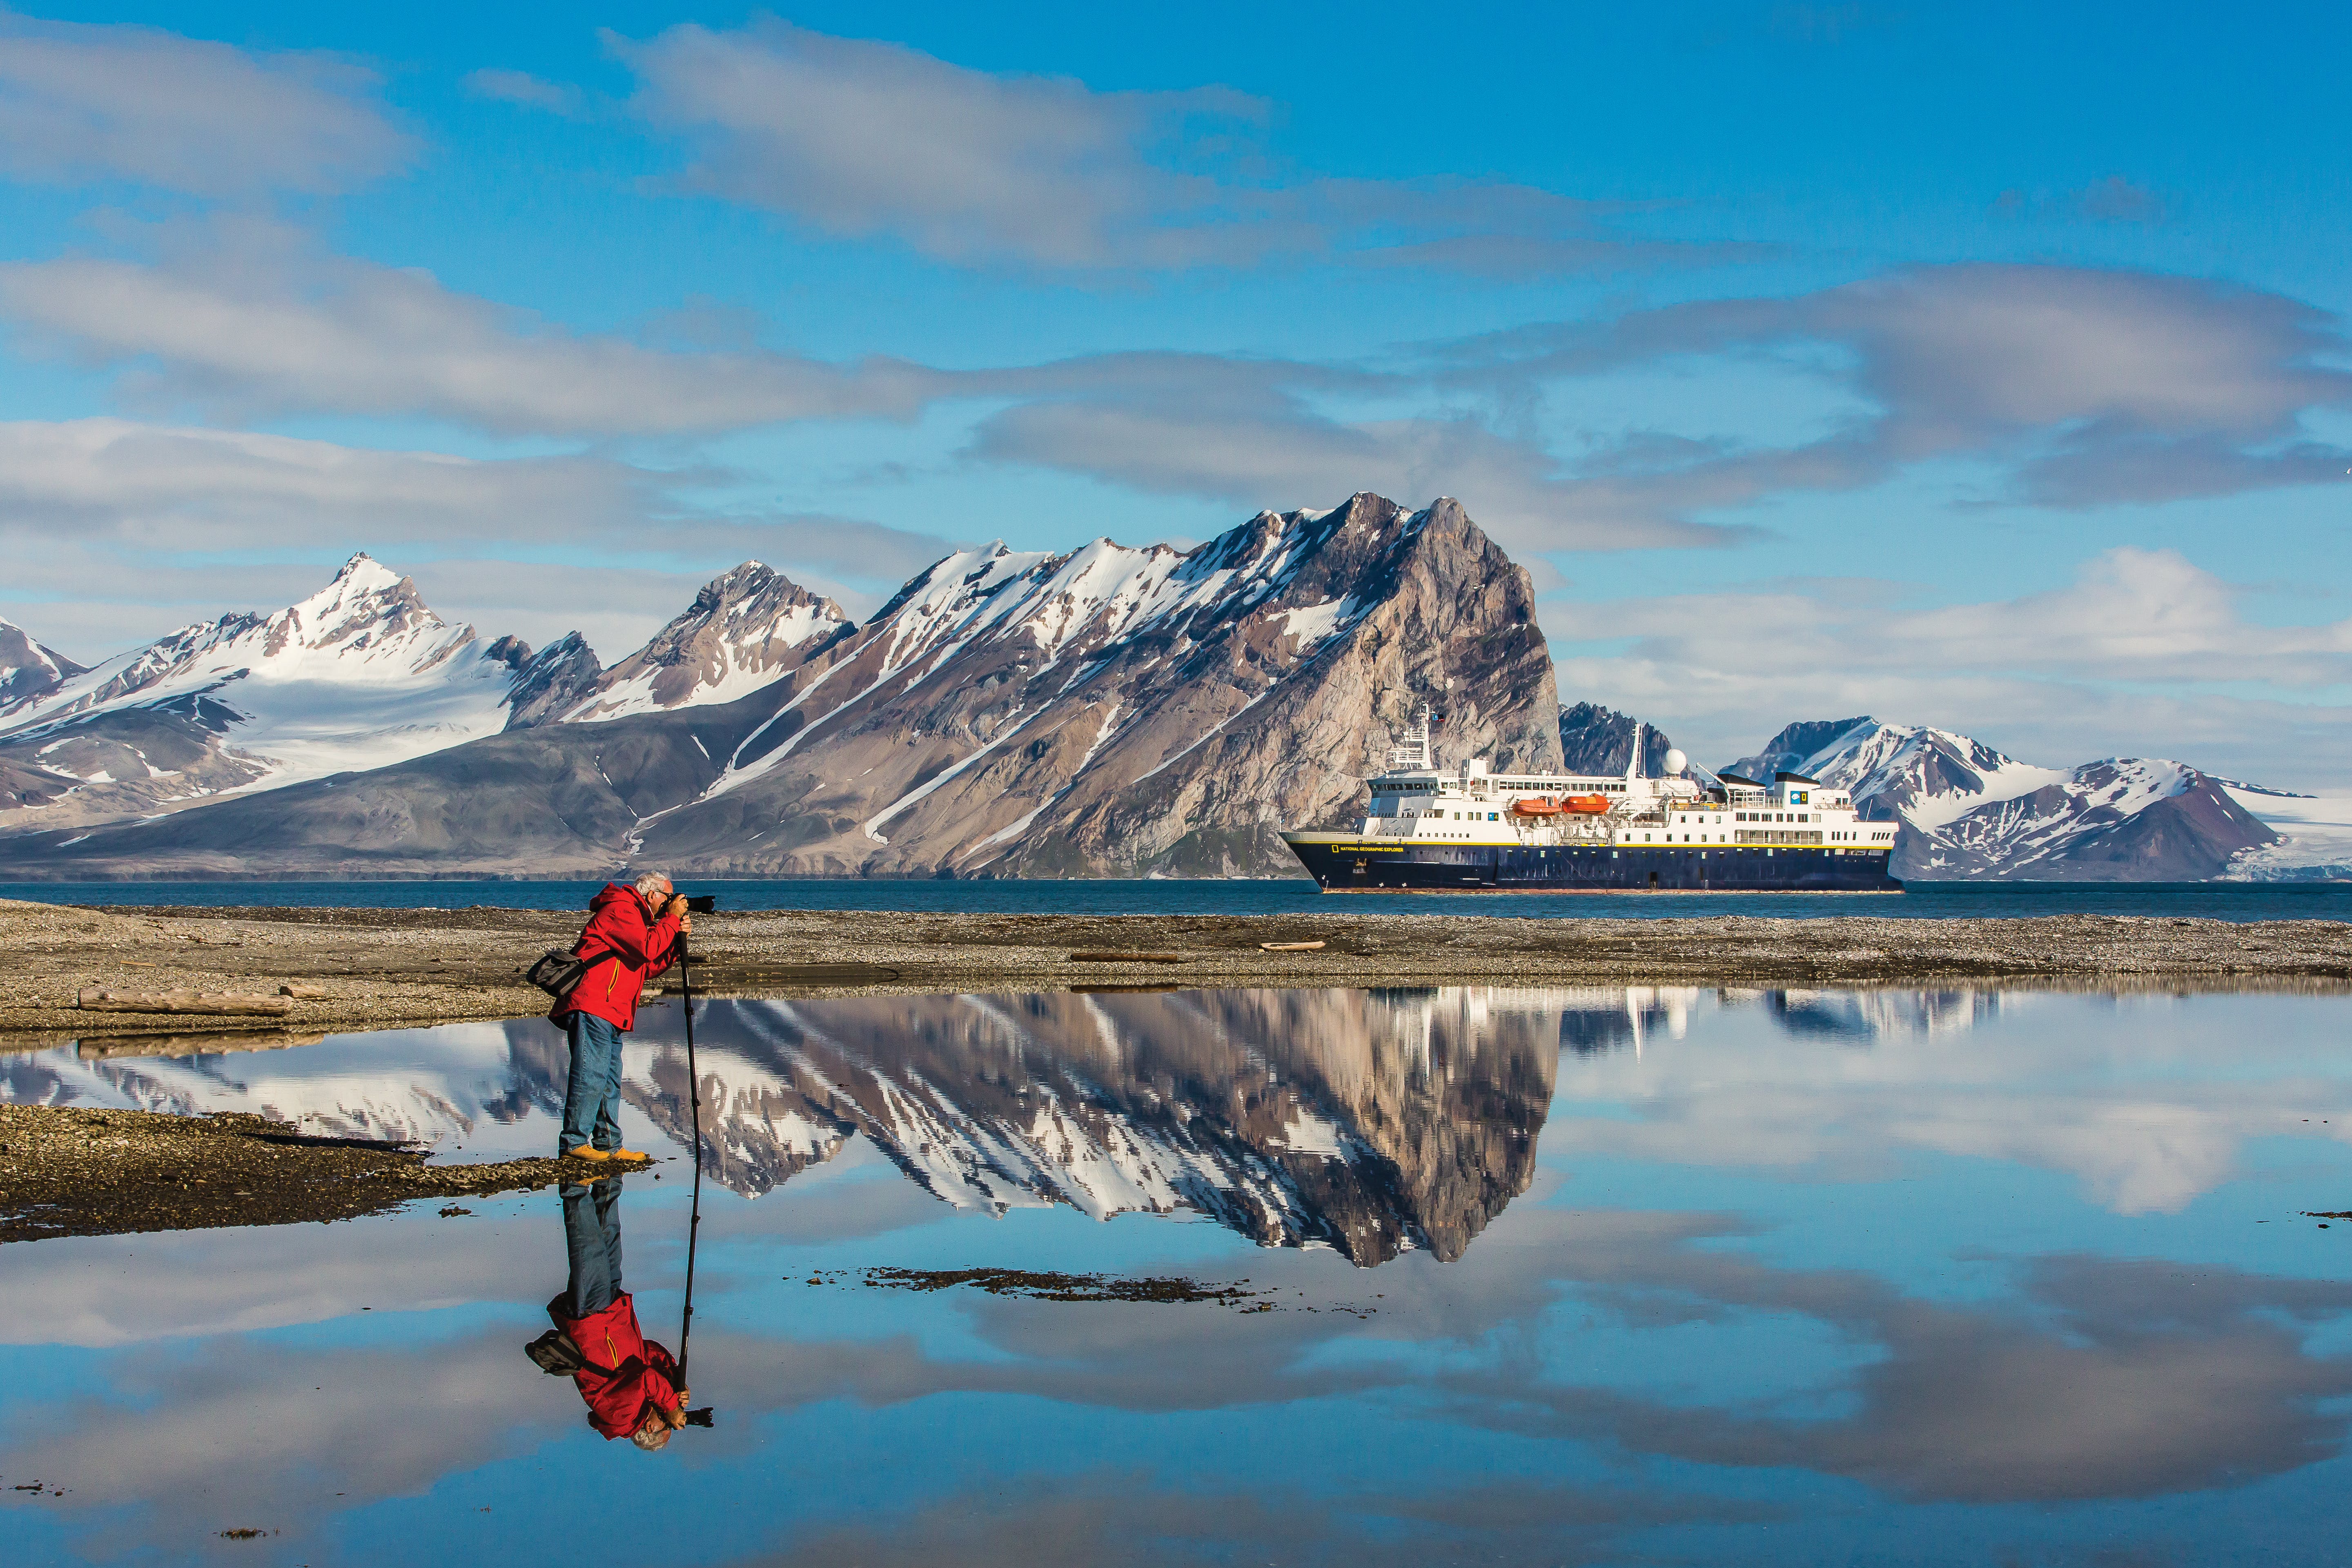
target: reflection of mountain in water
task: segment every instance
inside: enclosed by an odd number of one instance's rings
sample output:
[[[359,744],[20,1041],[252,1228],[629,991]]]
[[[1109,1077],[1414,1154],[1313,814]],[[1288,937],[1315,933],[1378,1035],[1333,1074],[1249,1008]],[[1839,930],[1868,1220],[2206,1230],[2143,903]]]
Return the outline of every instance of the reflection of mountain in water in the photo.
[[[1554,1079],[1559,1007],[1542,993],[1453,989],[1402,992],[1255,991],[929,996],[711,1004],[697,1026],[714,1174],[739,1190],[762,1191],[835,1152],[851,1132],[863,1132],[926,1190],[960,1207],[1066,1202],[1094,1215],[1193,1208],[1268,1245],[1327,1244],[1361,1264],[1416,1246],[1450,1260],[1528,1184]],[[632,1077],[625,1092],[659,1124],[686,1132],[683,1050],[665,1047],[647,1083]]]
[[[243,1111],[299,1127],[307,1133],[424,1144],[436,1149],[469,1143],[489,1125],[516,1122],[535,1108],[560,1110],[567,1047],[542,1020],[530,1024],[474,1024],[342,1036],[285,1049],[239,1049],[176,1056],[81,1054],[71,1047],[0,1058],[0,1097],[16,1103],[115,1105],[180,1115]],[[553,1090],[550,1093],[546,1052],[551,1047]],[[541,1047],[535,1058],[520,1054],[533,1044]]]
[[[1420,1246],[1451,1260],[1528,1184],[1561,1053],[1588,1057],[1681,1037],[1711,994],[1696,988],[1476,989],[1046,994],[709,1002],[698,1012],[709,1171],[727,1186],[754,1195],[774,1188],[864,1133],[917,1183],[950,1205],[1000,1212],[1015,1205],[1067,1203],[1093,1215],[1192,1209],[1269,1245],[1327,1245],[1364,1264]],[[72,1050],[0,1058],[0,1096],[17,1102],[110,1103],[187,1113],[248,1110],[321,1132],[478,1147],[492,1124],[508,1142],[551,1140],[569,1062],[563,1038],[541,1019],[331,1037],[325,1044],[257,1053],[81,1060]],[[1711,994],[1725,1008],[1758,1005],[1790,1036],[1835,1041],[1966,1028],[1998,1007],[1995,993],[1726,991]],[[677,1045],[640,1037],[627,1051],[625,1096],[682,1145],[689,1142],[685,1053]],[[677,1030],[675,1008],[656,1005],[642,1017],[646,1037]]]

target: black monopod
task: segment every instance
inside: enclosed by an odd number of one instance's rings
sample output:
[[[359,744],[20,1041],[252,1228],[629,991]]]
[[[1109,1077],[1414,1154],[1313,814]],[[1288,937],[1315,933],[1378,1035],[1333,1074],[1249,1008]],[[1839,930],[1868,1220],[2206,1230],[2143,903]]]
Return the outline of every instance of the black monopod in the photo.
[[[688,938],[681,933],[677,942],[689,1078],[690,1108],[694,1130],[694,1168],[690,1207],[689,1241],[678,1358],[678,1374],[681,1386],[690,1386],[688,1373],[688,1338],[690,1332],[695,1262],[699,1222],[699,1193],[703,1162],[699,1121],[698,1072],[695,1059],[694,1007],[690,976],[690,959]],[[708,1427],[713,1424],[713,1407],[707,1406],[687,1412],[688,1424]],[[688,898],[688,910],[697,913],[709,913],[716,908],[715,895]]]

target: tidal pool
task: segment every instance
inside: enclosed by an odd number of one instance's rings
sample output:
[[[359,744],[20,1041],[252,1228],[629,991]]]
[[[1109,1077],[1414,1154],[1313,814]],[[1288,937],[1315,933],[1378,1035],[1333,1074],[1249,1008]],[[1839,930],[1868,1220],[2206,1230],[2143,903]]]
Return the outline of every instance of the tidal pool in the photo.
[[[524,1356],[567,1279],[566,1202],[556,1190],[325,1226],[49,1240],[0,1247],[0,1487],[10,1561],[887,1563],[2191,1563],[2335,1561],[2342,1551],[2352,1398],[2352,1225],[2306,1215],[2352,1208],[2352,1068],[2337,996],[1477,988],[1382,991],[1198,991],[710,1002],[696,1016],[706,1137],[688,1380],[715,1419],[650,1455],[592,1431],[575,1387]],[[345,1036],[284,1049],[179,1058],[47,1052],[0,1056],[0,1091],[18,1101],[262,1111],[315,1131],[425,1140],[450,1160],[552,1151],[565,1053],[551,1027],[536,1020]],[[646,1332],[677,1349],[693,1187],[680,1016],[650,1008],[627,1058],[627,1137],[667,1157],[607,1203]],[[1076,1300],[868,1283],[866,1270],[987,1268],[1238,1286],[1241,1300]]]

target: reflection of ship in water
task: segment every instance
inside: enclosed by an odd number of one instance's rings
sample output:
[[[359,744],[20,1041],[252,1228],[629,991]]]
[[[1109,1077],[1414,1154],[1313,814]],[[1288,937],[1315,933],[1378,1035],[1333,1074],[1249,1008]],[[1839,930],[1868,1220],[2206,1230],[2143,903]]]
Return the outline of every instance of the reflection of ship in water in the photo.
[[[1451,1259],[1533,1178],[1536,1142],[1555,1082],[1557,1010],[1536,993],[1454,989],[1420,992],[1251,991],[925,996],[711,1004],[699,1024],[708,1156],[719,1181],[753,1193],[775,1185],[863,1133],[926,1190],[954,1205],[987,1209],[1062,1202],[1093,1215],[1192,1209],[1269,1245],[1324,1245],[1367,1264],[1417,1246]],[[685,1127],[683,1053],[663,1050],[647,1084],[632,1078],[624,1092],[659,1124]]]

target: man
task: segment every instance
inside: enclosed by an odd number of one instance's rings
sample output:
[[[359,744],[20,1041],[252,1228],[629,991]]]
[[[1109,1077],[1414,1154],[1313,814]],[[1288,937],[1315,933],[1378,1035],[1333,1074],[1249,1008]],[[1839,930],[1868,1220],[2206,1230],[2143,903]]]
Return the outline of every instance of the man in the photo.
[[[680,1371],[666,1348],[643,1337],[631,1297],[622,1287],[621,1247],[617,1206],[621,1179],[600,1173],[583,1183],[568,1183],[561,1188],[570,1273],[566,1289],[548,1304],[549,1318],[572,1341],[585,1364],[572,1374],[593,1426],[609,1440],[626,1436],[640,1448],[657,1452],[687,1421],[685,1408],[691,1393],[676,1385]]]
[[[647,1154],[621,1148],[617,1116],[622,1065],[621,1036],[631,1031],[644,980],[668,968],[693,923],[685,900],[663,874],[646,871],[627,887],[610,883],[591,900],[591,915],[572,954],[591,963],[577,986],[556,1003],[549,1016],[570,1038],[571,1066],[558,1154],[596,1163],[646,1161]]]

